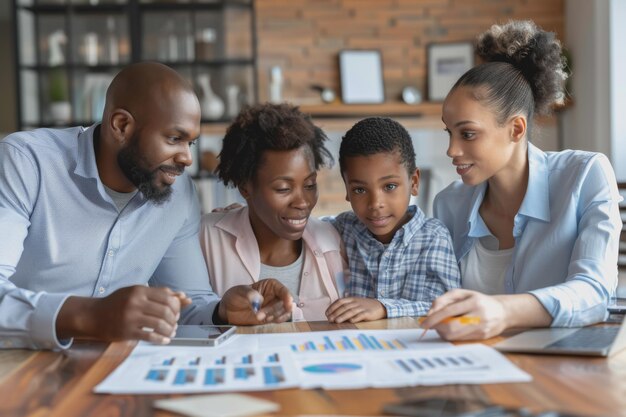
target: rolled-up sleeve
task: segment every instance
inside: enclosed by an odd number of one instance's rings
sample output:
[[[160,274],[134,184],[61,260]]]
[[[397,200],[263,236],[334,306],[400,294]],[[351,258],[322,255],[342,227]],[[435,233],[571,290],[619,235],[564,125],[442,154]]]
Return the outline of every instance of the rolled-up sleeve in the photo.
[[[598,155],[589,161],[582,172],[577,196],[573,196],[578,202],[578,233],[569,263],[567,280],[562,284],[529,291],[538,299],[553,318],[552,327],[566,327],[581,326],[602,321],[607,315],[607,305],[617,286],[617,264],[619,237],[622,227],[622,223],[619,212],[619,203],[622,199],[617,188],[615,176],[608,159],[602,155]]]

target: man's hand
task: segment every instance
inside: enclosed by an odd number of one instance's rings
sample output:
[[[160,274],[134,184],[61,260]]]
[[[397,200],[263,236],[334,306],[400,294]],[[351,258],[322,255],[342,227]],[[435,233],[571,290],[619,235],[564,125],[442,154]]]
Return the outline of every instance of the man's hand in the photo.
[[[387,314],[384,305],[375,299],[355,297],[349,297],[336,300],[325,312],[329,322],[340,323],[348,321],[351,323],[355,323],[363,321],[371,321],[385,318]]]
[[[293,306],[293,298],[286,287],[278,281],[274,279],[266,279],[257,282],[250,286],[241,285],[230,288],[224,295],[219,304],[219,315],[222,320],[234,325],[254,325],[274,322],[275,323],[285,322],[290,318]],[[257,303],[260,308],[256,312],[254,307]]]
[[[175,332],[181,308],[190,304],[191,300],[182,293],[173,291],[167,288],[152,288],[145,286],[134,286],[120,289],[105,298],[95,298],[73,297],[68,298],[61,308],[56,321],[57,337],[61,339],[68,339],[73,337],[95,339],[107,341],[126,340],[143,340],[159,344],[167,344]]]

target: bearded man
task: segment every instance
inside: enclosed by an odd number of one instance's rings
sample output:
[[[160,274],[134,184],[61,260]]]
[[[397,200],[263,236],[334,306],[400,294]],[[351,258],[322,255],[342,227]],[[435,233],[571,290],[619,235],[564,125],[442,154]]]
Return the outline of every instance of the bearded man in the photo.
[[[191,147],[200,133],[200,106],[192,87],[175,71],[161,64],[145,62],[131,65],[120,71],[109,86],[102,122],[88,128],[42,129],[11,134],[0,142],[0,348],[66,349],[75,337],[108,341],[135,339],[168,344],[178,324],[203,324],[218,323],[247,324],[285,321],[290,314],[292,300],[287,289],[275,280],[260,281],[253,286],[232,287],[220,300],[210,288],[206,266],[199,245],[200,207],[192,180],[183,170],[192,163]],[[250,305],[259,299],[264,300],[260,311]]]

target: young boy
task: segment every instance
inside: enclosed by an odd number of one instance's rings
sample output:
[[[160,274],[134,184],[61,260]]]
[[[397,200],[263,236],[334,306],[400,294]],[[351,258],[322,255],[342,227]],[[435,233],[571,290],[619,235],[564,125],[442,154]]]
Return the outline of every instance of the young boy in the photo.
[[[460,275],[448,230],[439,220],[427,218],[417,206],[409,205],[410,196],[418,194],[419,170],[415,164],[415,154],[409,134],[398,122],[388,118],[372,117],[360,121],[351,128],[342,139],[339,158],[340,168],[346,187],[346,200],[350,202],[353,210],[328,219],[340,233],[346,248],[351,280],[347,283],[345,297],[335,301],[326,311],[327,320],[337,323],[367,321],[393,317],[426,315],[434,298],[460,285]]]

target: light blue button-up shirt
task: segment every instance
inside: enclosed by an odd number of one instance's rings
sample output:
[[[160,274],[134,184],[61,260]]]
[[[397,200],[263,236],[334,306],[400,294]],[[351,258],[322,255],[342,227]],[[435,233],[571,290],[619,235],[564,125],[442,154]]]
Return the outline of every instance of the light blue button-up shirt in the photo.
[[[71,341],[58,341],[55,332],[56,317],[67,296],[105,297],[120,288],[135,285],[165,286],[186,292],[193,300],[193,305],[182,312],[181,323],[209,322],[218,299],[210,287],[206,266],[200,250],[198,237],[200,217],[199,204],[191,178],[185,173],[174,182],[171,200],[159,207],[144,199],[142,193],[137,193],[120,213],[100,180],[96,164],[93,140],[93,128],[47,129],[15,133],[0,141],[0,343],[1,347],[66,348]]]
[[[607,305],[617,286],[617,263],[619,236],[622,226],[618,205],[621,200],[618,191],[614,172],[607,158],[601,154],[581,151],[543,152],[529,143],[529,178],[526,194],[514,222],[515,248],[505,276],[505,293],[531,293],[538,299],[553,318],[552,327],[582,326],[605,319]],[[460,180],[453,183],[437,195],[434,204],[434,213],[450,230],[458,260],[464,258],[478,238],[492,235],[478,212],[488,186],[486,182],[476,186],[466,186]]]

